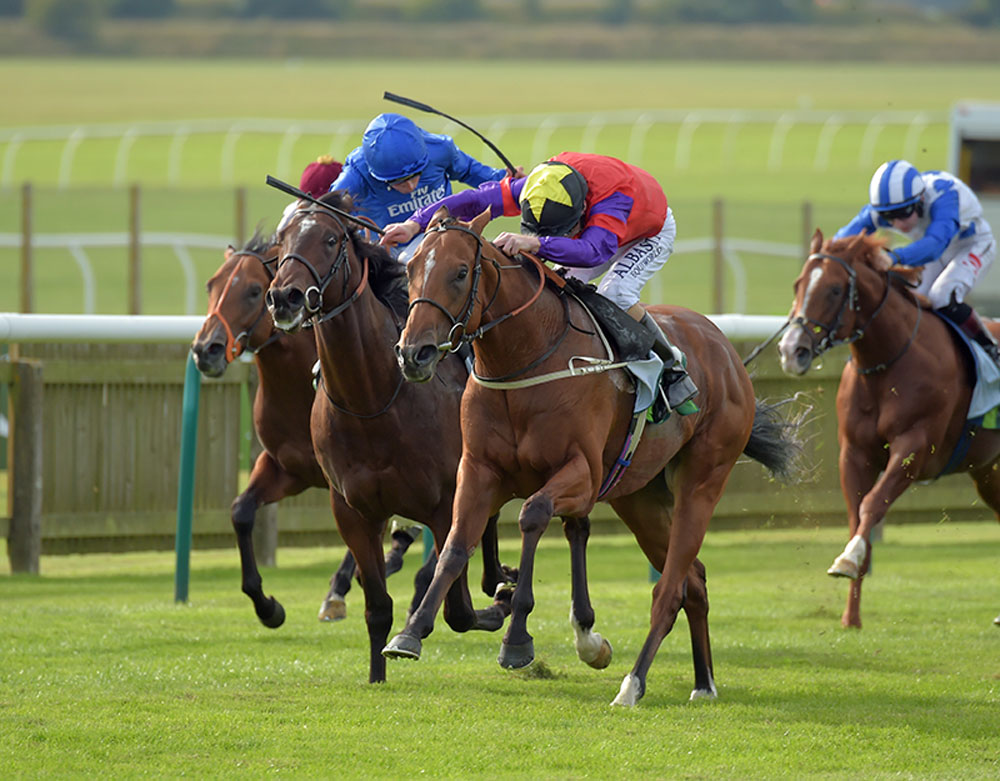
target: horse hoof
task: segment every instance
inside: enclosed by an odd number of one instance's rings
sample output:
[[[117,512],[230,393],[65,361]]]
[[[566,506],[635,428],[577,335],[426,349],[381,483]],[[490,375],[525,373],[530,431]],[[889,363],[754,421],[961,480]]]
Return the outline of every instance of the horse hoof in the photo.
[[[717,691],[713,688],[709,689],[693,689],[688,700],[692,702],[699,700],[713,700],[717,699]]]
[[[324,599],[318,614],[318,620],[323,621],[331,622],[346,619],[346,603],[344,599],[338,595]]]
[[[1000,615],[999,615],[994,619],[993,623],[998,626],[1000,626]]]
[[[401,633],[391,639],[381,652],[384,657],[389,658],[419,660],[422,647],[421,640],[412,635]]]
[[[613,655],[613,650],[611,644],[607,639],[603,639],[601,647],[597,655],[593,660],[587,661],[587,664],[594,669],[604,669],[609,666]]]
[[[827,574],[836,577],[845,577],[855,581],[858,577],[859,571],[858,565],[849,559],[843,556],[838,556],[831,567],[827,570]]]
[[[527,642],[519,645],[514,645],[503,642],[497,660],[501,667],[508,669],[520,669],[525,667],[531,663],[534,659],[533,641],[530,638]]]
[[[643,695],[643,691],[644,687],[637,678],[631,674],[627,674],[623,680],[618,694],[611,704],[611,706],[618,706],[633,707]]]
[[[264,626],[274,629],[279,627],[284,623],[286,616],[283,606],[271,596],[269,603],[271,610],[265,615],[258,611],[258,618]]]

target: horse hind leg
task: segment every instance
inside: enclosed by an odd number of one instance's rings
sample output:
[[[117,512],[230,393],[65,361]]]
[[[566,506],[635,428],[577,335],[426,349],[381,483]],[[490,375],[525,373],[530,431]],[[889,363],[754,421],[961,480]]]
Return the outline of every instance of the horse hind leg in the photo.
[[[684,596],[682,605],[687,617],[691,636],[695,681],[695,685],[690,696],[691,701],[702,699],[713,699],[717,697],[711,653],[708,620],[709,605],[705,568],[702,562],[696,558],[692,566],[685,584]]]
[[[604,669],[610,664],[613,652],[610,642],[592,629],[595,622],[595,615],[590,601],[586,562],[586,546],[589,538],[590,524],[588,516],[580,518],[563,518],[564,533],[570,546],[572,592],[571,599],[570,622],[574,632],[576,652],[579,658],[594,669]]]

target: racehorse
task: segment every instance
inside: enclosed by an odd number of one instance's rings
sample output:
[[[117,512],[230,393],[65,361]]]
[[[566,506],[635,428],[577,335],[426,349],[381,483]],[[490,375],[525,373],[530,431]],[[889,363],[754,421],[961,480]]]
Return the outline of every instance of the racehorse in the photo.
[[[527,498],[519,515],[522,549],[510,623],[497,661],[506,668],[524,667],[535,657],[526,619],[533,607],[532,576],[536,546],[552,515],[560,516],[571,551],[572,587],[571,619],[579,658],[596,668],[610,663],[611,645],[595,631],[586,577],[586,548],[590,512],[598,499],[608,502],[633,533],[652,566],[662,573],[654,588],[649,635],[613,704],[634,705],[644,694],[647,671],[682,607],[689,620],[695,673],[693,699],[716,696],[707,618],[708,604],[704,565],[696,558],[710,519],[737,459],[744,452],[779,474],[790,470],[798,454],[797,446],[774,409],[756,402],[750,378],[729,341],[706,317],[677,306],[649,308],[672,342],[684,351],[699,391],[697,414],[674,416],[647,429],[618,483],[602,494],[602,482],[615,465],[631,432],[635,402],[631,380],[622,369],[567,377],[566,365],[584,356],[606,355],[603,341],[577,300],[548,284],[542,263],[531,257],[510,259],[481,236],[489,211],[467,223],[450,217],[444,208],[434,215],[424,240],[408,266],[410,310],[397,352],[405,377],[414,382],[428,381],[442,370],[442,358],[461,339],[472,341],[476,369],[462,402],[463,449],[453,523],[424,600],[383,653],[389,657],[419,658],[423,638],[429,634],[444,591],[463,570],[488,517],[511,497]]]
[[[210,377],[219,377],[244,350],[254,355],[259,381],[253,405],[254,427],[264,448],[256,460],[246,489],[233,501],[231,516],[241,560],[242,589],[251,599],[261,623],[275,629],[284,622],[285,612],[278,600],[264,595],[255,555],[252,535],[257,511],[263,505],[296,495],[310,487],[329,488],[315,456],[308,423],[314,396],[312,369],[317,357],[315,339],[307,329],[289,336],[275,329],[263,298],[272,278],[279,248],[274,238],[256,234],[239,250],[227,248],[223,263],[208,282],[209,314],[192,343],[192,353],[199,371]],[[337,620],[346,617],[345,598],[356,570],[353,556],[349,551],[331,579],[331,587],[320,608],[319,620]],[[417,605],[432,574],[437,557],[431,555],[417,573],[413,607]],[[403,553],[396,541],[386,557],[387,575],[401,569]],[[484,555],[497,562],[495,523],[488,532]]]
[[[1000,479],[996,470],[1000,449],[1000,432],[966,426],[974,376],[952,327],[931,311],[929,303],[910,292],[920,270],[891,267],[883,255],[884,242],[867,235],[825,241],[818,229],[812,238],[809,255],[795,284],[795,299],[787,329],[778,346],[784,372],[802,376],[815,358],[836,345],[848,344],[851,356],[842,373],[837,398],[840,481],[848,512],[850,542],[827,572],[853,580],[841,622],[844,627],[861,627],[860,602],[862,580],[871,563],[870,533],[896,499],[915,481],[934,479],[947,472],[969,472],[983,501],[1000,517]]]
[[[381,541],[388,517],[397,514],[430,527],[439,548],[449,529],[461,439],[458,425],[459,405],[468,372],[458,357],[448,361],[438,383],[419,387],[403,382],[393,354],[407,300],[404,267],[349,222],[350,197],[335,191],[294,214],[281,236],[281,260],[266,297],[276,327],[293,332],[311,319],[321,367],[321,378],[311,413],[311,437],[317,457],[330,486],[331,504],[338,529],[357,562],[365,597],[370,649],[369,681],[385,680],[385,661],[380,652],[387,639],[392,619],[392,602],[386,590]],[[489,609],[474,611],[464,573],[449,593],[445,618],[455,631],[499,629],[510,610],[509,591],[499,594]],[[491,595],[507,577],[488,557],[482,585]]]

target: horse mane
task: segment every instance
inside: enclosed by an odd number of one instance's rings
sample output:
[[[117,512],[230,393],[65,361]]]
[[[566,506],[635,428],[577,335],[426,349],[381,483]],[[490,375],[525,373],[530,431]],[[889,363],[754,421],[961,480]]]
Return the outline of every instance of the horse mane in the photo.
[[[405,318],[407,312],[409,298],[405,264],[398,262],[382,245],[369,241],[364,235],[364,229],[355,222],[347,222],[348,233],[357,254],[362,257],[367,257],[369,262],[369,283],[375,296],[400,317]],[[347,191],[333,190],[317,199],[322,203],[347,212],[353,212],[353,202]]]
[[[877,260],[887,245],[887,241],[872,234],[862,234],[829,240],[826,250],[833,254],[842,253],[853,262],[862,262],[870,268],[881,273],[888,273],[890,284],[911,297],[917,305],[927,308],[932,308],[925,298],[914,293],[912,289],[919,285],[921,273],[920,268],[896,264],[887,269],[881,269]]]
[[[267,234],[264,233],[261,225],[257,225],[254,234],[246,241],[239,251],[253,253],[259,255],[266,256],[267,252],[278,244],[275,233]]]

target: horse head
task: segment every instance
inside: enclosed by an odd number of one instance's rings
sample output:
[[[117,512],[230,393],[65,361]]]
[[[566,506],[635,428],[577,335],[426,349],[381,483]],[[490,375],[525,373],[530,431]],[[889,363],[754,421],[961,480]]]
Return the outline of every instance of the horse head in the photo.
[[[491,218],[488,209],[468,223],[450,217],[445,209],[439,209],[429,225],[425,237],[407,267],[410,299],[407,321],[396,348],[397,359],[404,377],[411,382],[425,382],[433,377],[437,364],[446,353],[453,351],[477,329],[482,313],[482,303],[479,299],[484,250],[495,251],[482,237],[482,231]]]
[[[892,266],[884,250],[884,242],[869,235],[860,235],[824,241],[821,231],[817,230],[811,240],[809,256],[794,284],[795,298],[789,318],[789,325],[778,345],[782,368],[787,374],[802,375],[809,369],[814,359],[832,347],[852,343],[863,335],[865,326],[871,321],[888,294],[889,287],[884,282],[885,274]],[[881,301],[878,292],[880,285],[885,285]]]
[[[227,247],[223,263],[207,283],[209,304],[207,317],[192,343],[191,350],[199,372],[210,377],[217,377],[223,374],[227,366],[246,349],[256,350],[272,335],[273,325],[264,303],[264,294],[270,284],[272,273],[268,265],[276,260],[278,248],[273,237],[263,237],[257,232],[241,250]]]

